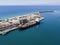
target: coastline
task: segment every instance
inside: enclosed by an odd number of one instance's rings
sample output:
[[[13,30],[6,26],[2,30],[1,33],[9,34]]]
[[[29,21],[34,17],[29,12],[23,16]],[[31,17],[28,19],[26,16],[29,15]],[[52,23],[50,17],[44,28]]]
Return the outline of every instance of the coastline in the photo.
[[[13,29],[18,29],[18,27],[15,27],[13,28],[2,31],[0,31],[0,34],[3,35],[7,34],[9,32],[15,30]],[[40,21],[44,19],[44,17],[42,17],[41,16]]]
[[[32,25],[36,22],[35,21],[39,22],[45,18],[40,16],[40,12],[38,11],[39,12],[35,12],[33,13],[20,16],[9,18],[4,20],[8,20],[8,22],[2,23],[1,21],[0,24],[2,25],[6,25],[7,26],[6,30],[5,28],[3,29],[2,27],[2,31],[0,28],[0,34],[4,35],[13,30],[18,28],[18,24],[20,24],[19,20],[28,19],[30,20],[31,18],[33,22],[34,21]],[[35,18],[33,20],[33,17],[37,17]],[[14,21],[10,21],[12,19]],[[22,26],[24,26],[23,24]],[[38,18],[38,19],[37,20],[37,18]],[[4,21],[3,20],[3,22],[4,22]],[[9,22],[10,22],[10,23],[9,24]],[[8,24],[7,25],[7,23],[8,23]],[[0,27],[1,29],[1,26]],[[3,27],[4,27],[5,26],[3,26]]]

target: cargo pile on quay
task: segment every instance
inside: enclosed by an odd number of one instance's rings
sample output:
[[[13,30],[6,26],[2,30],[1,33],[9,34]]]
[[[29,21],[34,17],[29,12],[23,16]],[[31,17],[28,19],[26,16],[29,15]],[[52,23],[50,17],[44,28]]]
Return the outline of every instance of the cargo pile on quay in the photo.
[[[21,29],[31,26],[40,22],[40,20],[44,19],[44,18],[40,16],[40,12],[38,11],[39,12],[35,12],[33,13],[20,16],[10,18],[2,20],[0,20],[0,34],[4,35],[5,34],[8,32],[18,28]]]

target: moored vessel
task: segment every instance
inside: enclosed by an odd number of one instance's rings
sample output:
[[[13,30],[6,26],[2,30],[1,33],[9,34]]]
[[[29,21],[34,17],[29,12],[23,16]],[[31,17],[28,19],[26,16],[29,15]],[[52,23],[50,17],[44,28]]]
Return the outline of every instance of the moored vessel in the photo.
[[[21,29],[23,29],[29,27],[38,23],[40,23],[41,20],[45,18],[41,17],[39,10],[38,12],[35,12],[33,13],[20,16],[10,18],[2,20],[0,20],[0,34],[4,34],[3,35],[10,31],[11,31],[18,28]]]

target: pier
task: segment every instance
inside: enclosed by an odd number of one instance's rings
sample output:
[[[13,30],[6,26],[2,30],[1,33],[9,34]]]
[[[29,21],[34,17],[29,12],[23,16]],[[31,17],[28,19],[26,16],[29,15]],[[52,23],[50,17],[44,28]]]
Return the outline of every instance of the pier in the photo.
[[[38,23],[45,18],[41,17],[39,10],[38,12],[35,12],[33,13],[20,16],[10,18],[2,20],[0,20],[0,34],[2,34],[2,35],[6,34],[11,31],[18,28],[20,29],[28,27]]]
[[[14,28],[3,30],[5,31],[0,31],[0,34],[4,35],[13,30],[18,28],[19,27],[14,27]]]

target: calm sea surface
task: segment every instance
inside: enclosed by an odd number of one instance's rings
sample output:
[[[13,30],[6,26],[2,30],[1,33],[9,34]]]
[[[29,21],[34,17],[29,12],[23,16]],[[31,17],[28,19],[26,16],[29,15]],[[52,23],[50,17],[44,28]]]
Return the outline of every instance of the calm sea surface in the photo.
[[[42,11],[49,10],[53,10],[56,12],[46,13],[41,13],[41,17],[42,15],[45,19],[40,22],[40,24],[29,28],[22,31],[17,29],[14,31],[9,32],[8,34],[3,36],[1,34],[0,37],[0,45],[60,45],[60,6],[0,6],[0,19],[3,19],[17,16],[31,13],[37,11]]]

